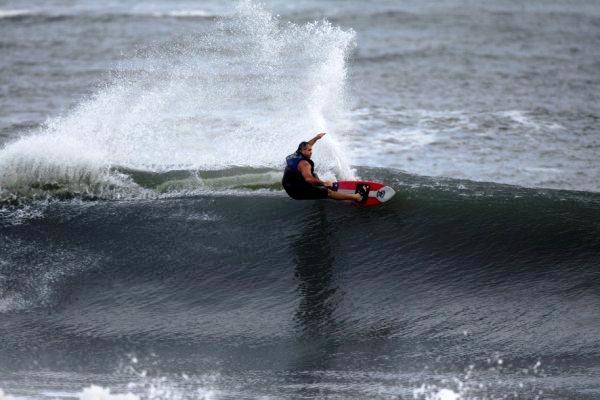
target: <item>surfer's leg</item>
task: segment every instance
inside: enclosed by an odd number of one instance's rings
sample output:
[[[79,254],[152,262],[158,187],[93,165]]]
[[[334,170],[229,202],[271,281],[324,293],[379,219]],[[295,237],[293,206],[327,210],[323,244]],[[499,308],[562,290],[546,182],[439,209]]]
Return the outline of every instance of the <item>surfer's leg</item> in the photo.
[[[328,197],[335,200],[347,200],[360,201],[362,200],[362,196],[360,194],[356,193],[352,194],[348,193],[343,193],[330,190],[328,190]]]

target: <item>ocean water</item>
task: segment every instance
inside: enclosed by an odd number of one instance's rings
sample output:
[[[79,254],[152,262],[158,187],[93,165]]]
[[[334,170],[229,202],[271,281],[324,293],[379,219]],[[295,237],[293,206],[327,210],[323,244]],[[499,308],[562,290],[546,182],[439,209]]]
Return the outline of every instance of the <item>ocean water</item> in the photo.
[[[594,1],[399,1],[197,2],[189,1],[103,2],[54,0],[45,2],[0,0],[0,400],[75,398],[90,400],[179,399],[600,399],[600,129],[600,5]],[[280,186],[284,157],[320,130],[328,133],[313,151],[319,174],[327,179],[363,178],[386,182],[398,192],[395,198],[380,208],[364,209],[330,201],[292,201]]]

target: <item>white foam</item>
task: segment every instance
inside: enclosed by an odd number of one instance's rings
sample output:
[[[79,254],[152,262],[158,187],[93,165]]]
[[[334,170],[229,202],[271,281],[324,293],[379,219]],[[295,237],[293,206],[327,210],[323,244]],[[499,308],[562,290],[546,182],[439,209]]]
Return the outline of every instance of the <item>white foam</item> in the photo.
[[[2,222],[6,222],[11,225],[20,225],[30,220],[42,217],[44,214],[45,209],[48,203],[46,202],[37,202],[34,204],[26,204],[19,207],[0,207],[0,219]],[[0,311],[2,308],[0,305]]]
[[[15,9],[13,10],[0,10],[0,19],[7,18],[11,18],[28,15],[32,14],[32,10],[22,9]]]
[[[0,391],[0,400],[14,400],[14,398],[4,393],[4,392],[1,388]]]
[[[416,400],[458,400],[462,398],[460,394],[450,389],[444,388],[438,388],[434,386],[427,385],[423,385],[413,391],[413,398]]]
[[[531,129],[539,130],[543,127],[534,121],[533,119],[527,116],[525,111],[517,110],[508,110],[510,111],[499,112],[498,115],[504,116],[510,118],[515,122]]]
[[[196,389],[192,395],[189,390],[185,390],[172,385],[168,379],[157,378],[148,381],[142,389],[138,384],[133,383],[127,386],[131,389],[143,391],[143,397],[130,392],[124,393],[112,393],[110,388],[95,385],[91,385],[75,395],[80,400],[140,400],[141,398],[153,400],[166,399],[177,399],[188,398],[191,394],[193,398],[199,400],[213,400],[217,398],[218,392],[211,389],[206,389],[201,387]],[[0,400],[14,400],[11,398],[4,398],[0,397]]]
[[[79,400],[138,400],[141,398],[131,393],[121,394],[111,394],[110,389],[94,385],[83,389],[78,395]]]
[[[28,304],[20,295],[5,295],[0,292],[0,314],[9,311],[21,310],[27,308]],[[0,400],[3,400],[2,396],[0,396]]]
[[[214,15],[205,10],[198,9],[196,10],[178,10],[172,11],[165,13],[166,15],[174,17],[183,18],[196,18],[200,17],[205,18],[214,16]]]
[[[436,393],[434,399],[437,400],[457,400],[461,397],[460,396],[459,394],[449,389],[442,389]]]

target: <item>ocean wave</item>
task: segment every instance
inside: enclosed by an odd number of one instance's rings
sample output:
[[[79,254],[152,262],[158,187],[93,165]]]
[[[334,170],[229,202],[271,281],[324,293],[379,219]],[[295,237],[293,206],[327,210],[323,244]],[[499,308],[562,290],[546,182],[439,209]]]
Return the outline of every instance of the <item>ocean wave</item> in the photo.
[[[447,54],[448,50],[445,46],[436,46],[438,47],[424,46],[426,47],[409,49],[399,52],[385,52],[381,54],[369,55],[358,54],[354,59],[359,63],[377,63],[402,62],[415,58],[419,59],[423,57],[441,55]]]
[[[33,161],[18,159],[7,161],[8,153],[4,153],[4,162],[10,167],[0,172],[0,204],[26,207],[31,201],[80,199],[85,200],[136,200],[214,195],[237,195],[284,194],[281,183],[282,169],[247,167],[235,167],[205,170],[193,169],[174,169],[161,172],[117,166],[104,167],[95,163],[93,158],[69,159],[68,163],[63,162],[43,161],[41,156]],[[494,201],[516,201],[521,198],[554,199],[580,201],[596,203],[598,195],[592,192],[534,188],[491,182],[483,182],[445,177],[430,177],[411,174],[391,168],[357,167],[353,169],[360,178],[383,182],[392,187],[403,196],[428,192],[430,196],[443,198],[447,193],[464,198],[488,198]],[[421,130],[414,133],[421,136]],[[424,136],[421,140],[431,140]]]
[[[177,169],[160,172],[115,166],[107,167],[97,166],[90,158],[79,160],[71,160],[66,164],[40,163],[40,158],[33,162],[22,160],[5,161],[10,167],[0,172],[0,204],[26,207],[31,201],[80,199],[85,200],[135,200],[212,195],[257,195],[261,193],[282,193],[283,189],[281,185],[282,170],[270,168],[238,167],[211,170]],[[546,196],[571,197],[578,193],[593,200],[594,195],[586,192],[573,192],[557,190],[531,189],[515,186],[441,177],[436,178],[409,174],[393,169],[362,167],[355,167],[354,171],[364,179],[382,181],[389,185],[395,186],[395,190],[406,193],[427,188],[440,192],[449,191],[464,197],[507,197],[511,198],[530,197],[534,194],[544,193]]]
[[[306,270],[302,267],[300,273],[312,274],[308,246],[326,243],[327,227],[345,227],[336,241],[353,244],[354,237],[369,237],[368,253],[358,249],[341,251],[322,248],[323,262],[335,254],[341,256],[350,250],[354,261],[344,268],[348,283],[390,286],[381,293],[385,298],[405,289],[404,283],[420,286],[410,290],[436,291],[441,284],[443,291],[466,290],[477,298],[488,293],[488,287],[505,286],[517,296],[526,295],[529,278],[553,285],[545,276],[554,273],[561,275],[560,291],[584,298],[591,288],[600,283],[590,267],[600,247],[597,222],[600,217],[600,195],[586,192],[539,190],[491,183],[424,177],[383,169],[358,168],[361,177],[385,182],[396,190],[396,196],[378,209],[356,209],[350,205],[332,201],[292,201],[281,191],[278,171],[241,168],[223,171],[171,171],[162,173],[120,170],[137,186],[156,194],[151,200],[85,202],[55,201],[2,207],[0,224],[7,233],[33,225],[74,224],[60,239],[78,243],[82,237],[97,231],[111,233],[106,237],[93,235],[93,248],[62,250],[53,247],[33,249],[7,236],[4,239],[0,273],[15,280],[3,286],[12,290],[2,293],[4,311],[50,305],[56,298],[51,294],[55,284],[103,264],[126,281],[139,273],[151,275],[160,271],[142,261],[143,270],[119,270],[120,261],[111,267],[113,256],[127,264],[138,264],[137,258],[147,256],[144,250],[128,249],[130,239],[125,232],[119,240],[113,227],[122,226],[141,230],[137,238],[141,246],[181,246],[209,261],[203,273],[211,276],[211,287],[202,287],[203,296],[219,296],[231,273],[237,276],[236,280],[254,279],[255,274],[267,273],[275,279],[246,295],[273,312],[285,313],[294,302],[287,297],[291,288],[280,286],[289,266],[286,261],[306,258]],[[181,307],[203,308],[192,312],[207,324],[202,334],[211,335],[210,329],[219,329],[220,323],[214,314],[204,309],[194,296],[179,299]],[[292,253],[296,257],[283,256],[269,246],[260,251],[255,246],[259,243],[273,242],[270,232],[280,232],[291,244]],[[355,311],[363,316],[360,318],[379,320],[378,311],[371,318],[358,310],[343,309],[347,324],[338,328],[352,335],[363,331],[361,319],[353,323]],[[187,281],[175,278],[192,273],[183,265],[181,270],[173,270],[172,290],[184,294],[190,290]],[[236,254],[253,252],[226,272],[212,269]],[[145,308],[146,300],[132,292],[134,298],[122,307]],[[25,257],[32,270],[22,269],[22,275],[7,274]],[[150,324],[153,332],[164,331],[167,336],[170,326]],[[367,313],[377,303],[363,298]],[[278,335],[276,327],[262,326],[263,331]],[[381,262],[367,262],[369,254],[377,254]],[[395,322],[387,325],[386,335],[393,335]],[[126,328],[131,333],[145,334],[146,326],[139,333],[134,326]],[[420,323],[408,330],[424,334]],[[162,236],[165,231],[176,235],[165,242]],[[236,243],[243,248],[229,249],[224,243]],[[413,262],[424,266],[422,271],[413,269]],[[174,233],[186,226],[186,233],[180,236]],[[279,273],[274,266],[288,265]],[[191,240],[195,247],[191,250],[186,243]],[[247,320],[246,328],[252,328],[254,323]],[[162,268],[159,256],[155,268]],[[297,236],[307,242],[291,240]],[[359,278],[368,272],[370,279]],[[196,331],[184,330],[195,337]]]
[[[200,9],[179,10],[157,11],[150,10],[144,11],[138,11],[134,10],[119,12],[96,12],[92,10],[86,11],[85,10],[79,11],[65,12],[41,9],[6,9],[0,11],[0,20],[14,21],[18,22],[23,21],[36,22],[40,23],[67,20],[99,20],[103,21],[127,18],[161,18],[214,19],[223,16]]]
[[[25,9],[21,10],[0,10],[0,20],[19,22],[25,22],[40,23],[61,21],[73,18],[78,18],[77,14],[69,13],[65,13],[41,10],[29,9]]]
[[[34,12],[32,10],[22,9],[16,9],[12,10],[0,10],[0,19],[12,19],[19,18],[30,15]]]
[[[135,200],[172,197],[184,197],[215,194],[255,193],[277,191],[281,191],[281,171],[267,168],[231,168],[223,170],[175,170],[163,172],[147,171],[121,167],[100,168],[87,164],[54,166],[42,165],[21,165],[17,163],[12,171],[4,171],[4,175],[0,174],[0,204],[27,207],[27,203],[43,200],[68,200],[72,199],[93,200]]]
[[[0,220],[0,332],[4,362],[25,370],[33,363],[43,374],[68,364],[78,371],[108,370],[109,378],[95,381],[103,386],[87,391],[94,396],[134,395],[149,398],[148,385],[124,386],[132,380],[112,368],[122,351],[156,352],[160,355],[146,365],[177,371],[233,371],[234,379],[207,386],[197,379],[162,381],[176,399],[180,389],[214,391],[216,398],[297,398],[310,390],[355,399],[411,396],[420,400],[450,396],[500,398],[516,392],[525,396],[556,385],[555,376],[540,382],[535,371],[539,358],[569,370],[560,378],[576,391],[594,387],[594,370],[599,354],[597,329],[600,196],[592,193],[528,189],[506,185],[414,176],[397,171],[366,168],[358,171],[362,177],[382,180],[397,189],[397,195],[383,206],[367,209],[332,201],[293,201],[280,191],[270,196],[217,194],[133,201],[47,202],[36,215],[22,216],[18,224]],[[167,182],[189,179],[190,171],[159,173],[121,170],[142,187],[156,188]],[[66,372],[61,378],[75,376],[65,397],[78,397],[97,375]],[[239,178],[248,173],[268,175],[269,171],[207,171],[204,179]],[[466,380],[457,373],[443,375],[437,372],[459,370],[482,364],[483,373]],[[385,378],[372,375],[380,366],[393,372]],[[398,367],[419,373],[392,374]],[[12,396],[12,387],[3,386]]]
[[[202,18],[215,18],[219,16],[219,15],[210,12],[205,10],[199,9],[193,9],[191,10],[177,10],[157,12],[152,12],[148,14],[158,18],[170,17],[181,18],[195,18],[193,19]]]

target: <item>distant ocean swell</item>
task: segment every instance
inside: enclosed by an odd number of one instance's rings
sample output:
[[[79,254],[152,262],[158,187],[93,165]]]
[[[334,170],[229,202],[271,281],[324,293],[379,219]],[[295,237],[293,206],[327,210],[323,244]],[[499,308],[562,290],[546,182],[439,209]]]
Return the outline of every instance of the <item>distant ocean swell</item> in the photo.
[[[6,22],[31,23],[46,23],[57,22],[67,20],[83,20],[100,21],[139,18],[179,18],[202,19],[209,19],[213,20],[219,17],[205,10],[199,9],[183,9],[167,11],[154,11],[150,10],[144,11],[124,13],[83,11],[79,13],[75,12],[67,12],[47,11],[36,9],[5,9],[0,11],[0,19]]]

